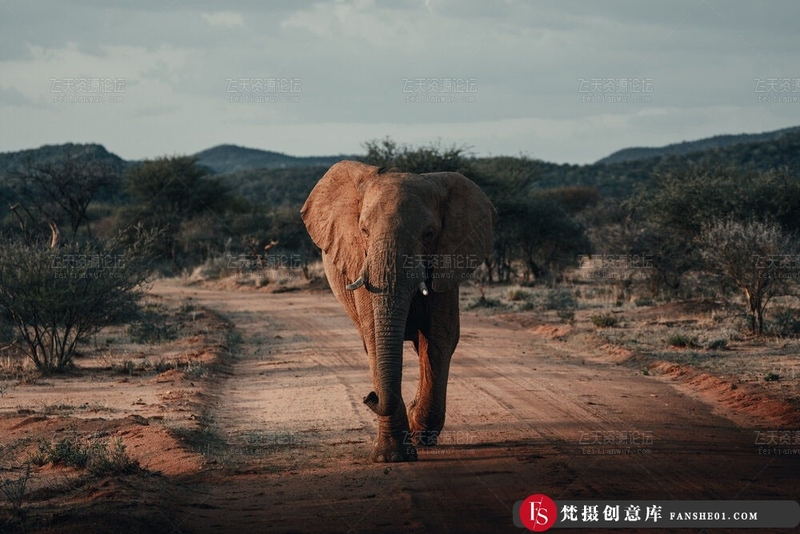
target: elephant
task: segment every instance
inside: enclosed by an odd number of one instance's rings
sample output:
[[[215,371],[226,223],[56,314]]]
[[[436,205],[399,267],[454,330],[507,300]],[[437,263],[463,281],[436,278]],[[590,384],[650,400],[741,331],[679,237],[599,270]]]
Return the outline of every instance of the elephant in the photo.
[[[453,172],[416,174],[345,160],[334,164],[314,187],[301,210],[302,219],[313,242],[321,249],[324,268],[331,290],[357,328],[368,356],[374,389],[362,400],[377,416],[379,430],[372,454],[373,462],[416,461],[418,446],[435,445],[444,425],[446,392],[451,357],[459,340],[459,284],[468,278],[493,250],[493,228],[498,216],[490,200],[476,184],[461,174]],[[420,377],[417,392],[407,411],[401,393],[403,346],[405,340],[411,341],[419,357]]]

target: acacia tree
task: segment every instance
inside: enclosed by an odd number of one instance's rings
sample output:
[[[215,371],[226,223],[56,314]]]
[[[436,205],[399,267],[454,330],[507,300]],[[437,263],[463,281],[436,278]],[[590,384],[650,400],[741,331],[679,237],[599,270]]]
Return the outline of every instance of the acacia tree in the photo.
[[[556,275],[567,265],[574,262],[578,255],[591,252],[591,245],[586,235],[584,227],[570,216],[556,199],[545,190],[517,200],[503,202],[502,209],[499,213],[499,232],[502,236],[505,245],[511,248],[511,252],[525,263],[525,280],[532,276],[537,279],[546,275]]]
[[[177,266],[184,266],[192,260],[197,260],[197,251],[193,250],[193,240],[187,239],[197,227],[196,223],[200,223],[204,230],[205,240],[217,238],[219,227],[225,225],[223,214],[230,205],[231,199],[229,188],[218,179],[209,175],[209,170],[197,164],[197,158],[183,156],[179,157],[167,157],[144,161],[126,173],[127,189],[134,202],[125,212],[124,225],[140,224],[147,229],[158,229],[161,233],[161,255]]]
[[[745,221],[768,217],[788,232],[798,232],[800,227],[800,181],[787,169],[763,171],[727,166],[690,165],[664,174],[655,174],[653,184],[642,187],[638,193],[622,203],[629,222],[637,229],[630,253],[646,253],[652,257],[654,266],[664,284],[673,290],[677,290],[685,273],[699,269],[702,259],[699,249],[700,237],[704,227],[715,222],[730,219]]]
[[[35,233],[30,226],[48,225],[56,233],[55,227],[66,229],[69,233],[68,237],[73,239],[84,224],[88,235],[91,239],[91,229],[89,224],[88,207],[103,189],[107,188],[119,178],[118,172],[107,162],[66,151],[60,161],[43,163],[28,159],[20,169],[11,173],[11,185],[16,198],[11,208],[25,233]]]
[[[757,335],[763,334],[763,321],[764,311],[772,297],[784,293],[787,289],[787,283],[791,276],[797,273],[798,245],[796,241],[776,224],[752,219],[743,222],[731,219],[712,222],[704,226],[700,238],[700,252],[705,262],[706,269],[713,273],[717,273],[744,293],[749,312],[752,332]]]
[[[465,148],[453,146],[446,149],[439,144],[433,144],[415,149],[407,145],[399,145],[388,137],[380,141],[371,140],[364,143],[367,153],[362,160],[366,163],[386,168],[394,167],[406,172],[421,173],[448,171],[468,173],[471,166],[469,157]]]

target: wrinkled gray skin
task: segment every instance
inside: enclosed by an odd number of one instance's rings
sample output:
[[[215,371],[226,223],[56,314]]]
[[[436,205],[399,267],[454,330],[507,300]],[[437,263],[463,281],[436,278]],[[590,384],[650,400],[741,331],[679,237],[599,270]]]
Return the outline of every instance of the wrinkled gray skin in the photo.
[[[444,424],[446,392],[450,360],[459,339],[458,287],[492,251],[492,227],[496,220],[496,213],[490,201],[474,183],[458,173],[430,173],[420,175],[390,171],[352,161],[343,161],[334,165],[317,184],[300,212],[311,238],[321,248],[325,271],[333,292],[357,327],[369,357],[374,389],[363,400],[378,416],[379,431],[372,457],[375,462],[414,461],[417,457],[415,445],[435,445]],[[401,395],[403,340],[411,340],[420,360],[420,380],[417,392],[407,411]]]

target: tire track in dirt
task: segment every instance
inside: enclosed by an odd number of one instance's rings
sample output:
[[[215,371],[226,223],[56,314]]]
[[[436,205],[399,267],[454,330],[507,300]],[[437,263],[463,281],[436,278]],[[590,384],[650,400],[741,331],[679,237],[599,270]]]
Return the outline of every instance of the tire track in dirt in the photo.
[[[638,471],[641,479],[650,482],[650,489],[671,498],[692,494],[699,496],[731,497],[730,486],[699,478],[709,454],[731,457],[746,455],[751,459],[753,454],[752,441],[741,443],[743,435],[726,421],[720,426],[716,420],[695,417],[695,407],[669,388],[652,380],[639,377],[629,380],[630,371],[607,366],[578,364],[581,355],[562,362],[560,367],[568,369],[572,381],[593,383],[598,378],[606,383],[604,392],[578,396],[557,384],[565,384],[564,379],[550,380],[546,373],[527,373],[536,363],[519,366],[511,356],[502,365],[493,365],[497,360],[488,357],[483,340],[476,347],[462,346],[461,350],[496,372],[493,389],[508,397],[519,396],[522,404],[538,404],[546,409],[535,425],[528,417],[519,417],[519,428],[528,427],[565,454],[575,456],[579,438],[574,428],[569,440],[565,439],[565,432],[555,423],[559,420],[575,423],[580,430],[619,433],[627,430],[648,429],[655,432],[655,451],[670,458],[672,464],[665,468],[654,463],[650,456],[628,455],[625,460],[630,473]],[[677,423],[670,426],[658,426],[638,412],[661,411],[673,402],[676,407],[668,410]],[[553,352],[553,345],[546,339],[531,337],[535,353],[541,356]],[[596,455],[580,474],[580,478],[588,478],[594,470],[600,471],[604,457]],[[763,470],[766,464],[757,460],[748,468],[751,479]],[[637,404],[620,407],[620,399],[637,398]],[[688,439],[684,430],[692,426],[696,434]],[[549,425],[545,412],[558,414]],[[572,486],[553,496],[569,495]],[[619,488],[608,487],[611,494],[619,494]],[[515,408],[507,402],[498,402],[502,407]],[[714,439],[714,443],[704,443],[703,436]],[[568,352],[563,345],[555,350]],[[695,458],[686,459],[690,450]],[[509,410],[509,414],[517,414],[517,410]],[[740,491],[745,491],[747,484],[743,484]],[[671,402],[659,402],[660,397]]]
[[[619,408],[605,411],[598,408],[605,403],[586,401],[573,385],[594,379],[612,383],[629,378],[620,370],[614,377],[607,377],[608,369],[597,366],[578,366],[555,362],[560,369],[554,370],[543,354],[547,352],[542,342],[532,338],[524,352],[537,354],[524,358],[512,354],[498,355],[492,345],[509,346],[496,340],[518,339],[527,335],[510,325],[494,324],[495,333],[482,332],[464,335],[452,363],[448,405],[448,428],[452,428],[453,419],[457,419],[459,427],[471,429],[466,432],[476,443],[508,445],[507,451],[522,461],[530,459],[547,465],[549,456],[573,457],[578,454],[581,435],[609,431],[616,435],[639,428],[653,428],[651,424],[636,427],[627,422],[629,414]],[[581,497],[587,498],[619,493],[619,488],[606,484],[592,489],[597,482],[586,483],[594,472],[604,473],[606,457],[589,455],[577,462],[554,461],[547,469],[564,479],[565,485],[552,495],[556,498],[574,495],[570,489],[582,490]],[[706,487],[685,482],[692,479],[693,470],[680,467],[681,461],[673,458],[674,463],[656,475],[648,465],[650,458],[627,455],[627,471],[636,473],[660,494],[675,498],[670,486],[697,493],[708,492]],[[446,509],[447,502],[464,502],[464,496],[453,490],[463,485],[456,484],[449,487],[440,486],[427,497],[437,505],[427,507],[429,514]],[[459,460],[460,468],[469,473],[480,483],[489,472],[470,468],[469,461]],[[493,495],[498,502],[507,503],[491,484],[486,483],[487,496]],[[449,465],[440,470],[440,478],[447,479],[453,468]],[[605,392],[595,391],[587,397],[603,398]],[[649,382],[640,379],[639,388],[653,387]],[[514,469],[505,471],[510,478],[519,471]],[[492,421],[490,425],[475,425],[476,421]],[[481,394],[469,396],[469,389],[476,390]],[[444,515],[437,527],[443,527],[446,523]],[[601,482],[605,476],[597,477]]]
[[[353,328],[348,318],[339,313],[334,303],[328,302],[322,307],[314,299],[296,303],[291,296],[282,296],[284,305],[278,313],[269,305],[270,316],[261,316],[262,308],[274,295],[253,293],[241,295],[232,300],[227,292],[209,292],[204,295],[203,305],[212,307],[235,324],[243,339],[233,364],[233,376],[225,382],[225,392],[219,395],[213,410],[213,418],[219,432],[233,439],[254,432],[262,432],[262,437],[271,438],[270,432],[286,433],[287,449],[291,449],[296,440],[306,440],[305,433],[323,442],[336,441],[335,433],[347,430],[362,432],[364,428],[375,425],[355,394],[356,390],[370,388],[368,373],[364,374],[366,358],[359,362],[360,343],[355,346],[353,336],[345,333]],[[348,398],[350,410],[342,413],[340,405],[328,400]],[[256,435],[251,443],[261,439]]]
[[[372,388],[366,355],[353,325],[330,293],[274,293],[214,291],[168,285],[157,290],[191,297],[234,322],[243,339],[230,377],[221,381],[211,410],[214,428],[232,451],[214,468],[182,482],[196,489],[195,493],[174,497],[176,507],[195,507],[186,524],[197,531],[239,527],[269,532],[375,532],[456,532],[517,531],[510,522],[513,503],[537,491],[555,498],[792,498],[800,468],[791,458],[759,457],[753,444],[753,433],[711,413],[710,407],[679,393],[665,383],[619,368],[563,357],[576,349],[563,346],[563,354],[544,339],[512,324],[468,313],[462,314],[462,338],[452,362],[445,429],[439,447],[419,450],[419,463],[376,465],[367,460],[376,431],[374,417],[360,400]],[[416,356],[408,343],[405,352],[403,393],[406,399],[413,398],[418,372]],[[650,443],[626,444],[649,452],[597,453],[625,449],[620,443],[603,443],[607,435],[617,441],[634,431],[649,432]]]

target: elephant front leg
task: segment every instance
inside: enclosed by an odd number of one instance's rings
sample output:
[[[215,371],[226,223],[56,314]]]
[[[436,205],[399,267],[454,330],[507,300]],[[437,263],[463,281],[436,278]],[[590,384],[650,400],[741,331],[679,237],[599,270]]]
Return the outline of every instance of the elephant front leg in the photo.
[[[451,292],[431,295],[428,322],[420,321],[414,345],[419,356],[420,366],[420,378],[416,396],[409,408],[409,421],[412,440],[414,444],[433,446],[437,444],[445,422],[446,398],[450,361],[459,339],[458,289]]]
[[[450,355],[443,353],[431,345],[422,337],[417,345],[420,359],[420,381],[416,397],[409,407],[409,420],[411,440],[415,445],[428,446],[436,445],[445,422],[446,400],[446,392],[449,370]]]
[[[376,440],[372,456],[372,460],[377,463],[417,461],[417,452],[411,438],[405,404],[401,401],[395,414],[388,416],[378,416],[378,436]]]

